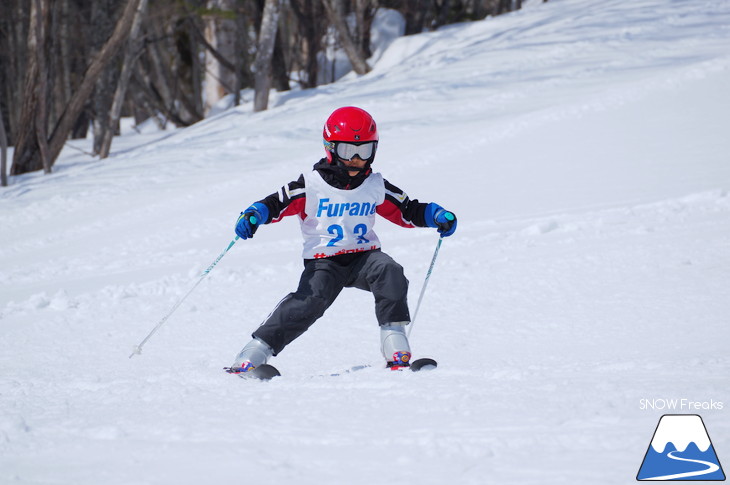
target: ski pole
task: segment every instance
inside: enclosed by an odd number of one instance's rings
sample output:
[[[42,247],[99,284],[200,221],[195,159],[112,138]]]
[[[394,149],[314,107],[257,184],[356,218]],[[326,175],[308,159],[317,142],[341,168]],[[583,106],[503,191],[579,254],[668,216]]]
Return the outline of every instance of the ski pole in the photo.
[[[237,235],[229,244],[227,247],[203,273],[197,281],[183,297],[179,299],[171,309],[139,344],[140,345],[135,346],[133,351],[129,358],[131,359],[134,355],[141,354],[142,348],[145,344],[168,319],[177,309],[183,302],[195,289],[212,270],[223,257],[231,248],[239,238]]]
[[[408,328],[407,337],[409,337],[414,325],[425,291],[436,261],[443,239],[444,238],[440,236],[424,281],[413,317]]]

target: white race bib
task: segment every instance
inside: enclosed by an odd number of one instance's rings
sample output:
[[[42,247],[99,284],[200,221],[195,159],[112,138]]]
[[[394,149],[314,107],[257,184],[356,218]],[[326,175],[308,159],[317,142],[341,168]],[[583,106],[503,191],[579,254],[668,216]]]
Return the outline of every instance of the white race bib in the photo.
[[[326,183],[317,171],[304,173],[306,197],[305,213],[307,217],[300,222],[304,241],[303,258],[308,259],[315,259],[344,254],[366,251],[380,248],[380,242],[373,229],[377,206],[383,203],[385,198],[385,190],[382,175],[374,172],[357,188],[350,190],[337,189]]]

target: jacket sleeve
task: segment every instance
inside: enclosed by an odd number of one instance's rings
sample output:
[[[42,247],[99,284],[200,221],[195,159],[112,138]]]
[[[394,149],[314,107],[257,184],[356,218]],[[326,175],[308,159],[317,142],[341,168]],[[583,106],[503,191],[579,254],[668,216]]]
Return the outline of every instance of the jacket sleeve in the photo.
[[[299,215],[303,220],[306,214],[304,212],[306,199],[305,184],[303,175],[300,175],[298,179],[283,186],[276,192],[259,201],[269,209],[269,219],[265,223],[273,223],[278,222],[286,216]]]
[[[399,188],[384,179],[385,191],[385,201],[377,207],[377,213],[392,222],[403,227],[411,228],[416,227],[428,227],[426,223],[424,214],[426,209],[427,203],[422,203],[415,199],[411,200],[406,193]]]

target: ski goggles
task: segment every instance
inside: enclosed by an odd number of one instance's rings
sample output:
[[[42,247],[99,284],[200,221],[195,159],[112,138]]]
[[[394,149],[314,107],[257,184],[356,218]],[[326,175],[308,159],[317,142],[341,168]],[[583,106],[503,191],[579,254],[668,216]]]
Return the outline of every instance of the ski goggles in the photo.
[[[356,156],[363,160],[368,160],[373,159],[377,145],[377,142],[373,141],[359,143],[357,144],[345,142],[340,142],[334,141],[334,151],[337,157],[343,160],[350,160]]]

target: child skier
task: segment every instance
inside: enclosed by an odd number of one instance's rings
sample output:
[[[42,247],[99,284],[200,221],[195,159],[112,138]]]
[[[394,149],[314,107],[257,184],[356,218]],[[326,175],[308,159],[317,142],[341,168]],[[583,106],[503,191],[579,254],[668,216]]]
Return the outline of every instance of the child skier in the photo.
[[[376,213],[403,227],[433,227],[444,237],[452,235],[457,227],[456,216],[434,203],[422,203],[411,199],[401,190],[371,170],[379,138],[375,122],[366,111],[355,107],[343,107],[334,111],[325,122],[323,133],[326,156],[296,180],[285,185],[277,192],[253,204],[242,213],[236,223],[235,233],[242,239],[251,238],[260,225],[276,222],[287,216],[298,214],[304,241],[304,269],[296,291],[287,295],[253,334],[253,338],[240,352],[229,372],[246,373],[264,364],[310,327],[334,301],[344,287],[353,287],[373,292],[376,316],[380,326],[381,350],[389,367],[395,370],[408,367],[411,355],[405,329],[410,320],[407,298],[408,283],[401,266],[380,249],[380,242],[373,229]]]

